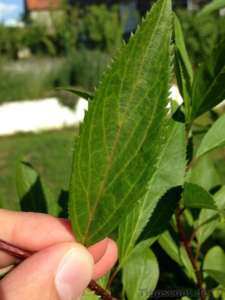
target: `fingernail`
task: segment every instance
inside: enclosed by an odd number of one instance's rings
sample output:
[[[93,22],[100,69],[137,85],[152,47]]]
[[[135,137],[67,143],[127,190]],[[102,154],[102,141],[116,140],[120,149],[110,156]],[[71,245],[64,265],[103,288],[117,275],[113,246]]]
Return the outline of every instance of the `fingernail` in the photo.
[[[82,293],[89,283],[92,277],[93,269],[93,260],[90,254],[86,250],[81,247],[76,247],[78,248],[73,248],[68,251],[62,259],[59,264],[56,274],[55,279],[55,283],[56,289],[59,295],[61,300],[72,300],[76,299],[81,296]]]

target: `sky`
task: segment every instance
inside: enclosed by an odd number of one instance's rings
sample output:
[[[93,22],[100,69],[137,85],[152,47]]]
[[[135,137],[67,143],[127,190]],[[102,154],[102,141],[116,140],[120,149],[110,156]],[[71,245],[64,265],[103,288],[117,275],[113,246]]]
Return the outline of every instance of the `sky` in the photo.
[[[24,0],[0,0],[0,23],[11,24],[12,24],[19,20],[24,8]]]

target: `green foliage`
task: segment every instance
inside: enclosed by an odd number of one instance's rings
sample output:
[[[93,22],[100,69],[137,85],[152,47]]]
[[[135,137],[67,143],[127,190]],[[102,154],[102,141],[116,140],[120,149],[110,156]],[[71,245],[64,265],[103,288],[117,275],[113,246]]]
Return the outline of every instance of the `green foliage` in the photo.
[[[191,112],[190,111],[190,104],[191,88],[193,80],[193,72],[191,63],[187,52],[183,34],[180,22],[178,18],[174,14],[174,26],[175,44],[176,48],[175,49],[175,59],[176,69],[175,67],[177,82],[179,86],[179,89],[184,100],[184,103],[186,112],[186,116],[190,119]]]
[[[34,21],[30,20],[26,26],[22,27],[5,27],[0,25],[0,54],[9,58],[17,59],[21,50],[29,49],[32,55],[37,56],[69,56],[82,47],[103,51],[101,52],[112,53],[121,46],[122,40],[122,25],[119,16],[119,7],[116,5],[112,5],[110,9],[105,5],[101,5],[90,5],[84,9],[80,7],[66,8],[66,6],[58,17],[51,15],[50,26],[46,26],[45,22]]]
[[[63,87],[69,87],[73,86],[82,87],[76,89],[82,90],[80,89],[94,90],[100,77],[104,71],[110,56],[97,50],[84,50],[82,51],[64,58],[49,59],[43,58],[25,60],[14,62],[7,60],[0,61],[0,87],[1,91],[0,96],[0,102],[16,101],[20,100],[37,99],[52,96],[60,96],[66,104],[71,101],[74,108],[76,97],[66,94],[66,100],[62,93]],[[71,100],[67,98],[70,96]]]
[[[184,205],[185,207],[198,208],[204,208],[216,210],[217,208],[213,198],[209,193],[200,186],[196,184],[190,183],[185,183],[184,188],[184,195],[183,193]]]
[[[98,50],[88,50],[84,49],[67,58],[66,63],[69,79],[68,85],[81,87],[88,90],[93,91],[97,85],[101,77],[104,72],[108,62],[109,62],[110,56],[107,54]]]
[[[119,7],[115,5],[109,9],[104,3],[100,5],[89,5],[85,8],[81,14],[80,23],[80,34],[85,41],[87,45],[93,46],[111,53],[120,47],[122,42],[122,26],[120,22],[119,15]]]
[[[90,103],[89,110],[81,130],[79,140],[75,147],[73,168],[70,191],[70,203],[69,208],[71,221],[78,240],[85,244],[89,244],[97,241],[112,231],[129,211],[135,203],[145,192],[147,183],[153,175],[165,138],[164,132],[169,79],[170,75],[170,40],[171,14],[170,1],[159,1],[147,17],[135,35],[121,51],[114,61],[111,67],[106,73],[95,94],[94,100]],[[156,70],[160,70],[164,77],[156,75]],[[155,85],[150,86],[153,80]]]
[[[69,79],[65,78],[66,76],[65,61],[61,59],[56,59],[48,60],[40,58],[36,60],[20,61],[14,62],[7,60],[0,61],[0,87],[1,91],[0,96],[0,103],[3,102],[24,100],[35,99],[39,99],[43,97],[48,97],[55,94],[54,88],[58,85],[69,85]]]
[[[20,201],[21,211],[30,211],[35,212],[48,213],[57,216],[59,215],[59,208],[55,199],[51,192],[48,188],[42,181],[37,173],[30,164],[26,163],[22,163],[17,167],[16,181],[18,196]]]
[[[56,47],[55,43],[54,36],[46,31],[41,25],[34,25],[23,27],[8,27],[0,26],[0,52],[1,56],[5,56],[13,59],[17,59],[20,51],[25,49],[29,49],[33,55],[45,55],[54,56],[59,54]]]
[[[201,244],[207,240],[213,233],[219,224],[220,222],[220,215],[215,211],[207,209],[202,209],[200,213],[199,217],[197,221],[197,226],[198,230],[196,236],[200,244]],[[225,187],[222,187],[214,196],[214,200],[219,211],[224,211],[225,209]]]
[[[86,290],[84,294],[83,296],[82,294],[81,300],[97,300],[101,298],[97,296],[92,292],[88,290]]]
[[[199,12],[198,16],[202,16],[200,17],[207,15],[211,14],[211,13],[219,10],[220,9],[225,8],[225,0],[213,0],[212,2],[208,4]]]
[[[31,165],[24,163],[20,164],[17,169],[16,180],[18,195],[20,200],[21,210],[27,211],[40,212],[46,213],[47,211],[47,205],[44,193],[43,192],[42,186],[38,177],[38,175],[32,167]]]
[[[204,270],[204,271],[216,281],[224,287],[225,287],[225,273],[224,269],[225,263],[225,253],[222,248],[218,246],[215,246],[209,250],[206,255],[204,261],[204,266],[203,264]]]
[[[143,247],[138,247],[134,249],[128,260],[125,265],[123,271],[123,281],[124,289],[127,295],[129,300],[147,300],[151,295],[155,289],[159,278],[159,268],[156,256],[154,254],[148,247],[142,246]]]
[[[168,256],[179,265],[179,266],[186,275],[189,278],[195,282],[196,282],[196,277],[194,272],[193,267],[187,254],[185,249],[184,249],[183,245],[180,246],[173,238],[169,231],[165,231],[160,237],[158,241],[160,243],[159,244]]]
[[[67,217],[67,205],[69,200],[69,216],[77,240],[88,246],[110,235],[117,241],[119,248],[119,263],[103,279],[98,281],[101,286],[120,299],[135,300],[149,299],[156,287],[191,288],[195,291],[220,287],[224,287],[225,254],[223,249],[225,233],[224,219],[225,203],[225,189],[224,178],[218,170],[218,166],[224,158],[224,115],[222,109],[215,111],[214,107],[224,99],[224,41],[214,45],[214,50],[209,49],[208,56],[199,67],[193,61],[186,45],[186,34],[183,34],[181,25],[176,17],[172,23],[171,0],[158,0],[127,45],[123,46],[103,76],[94,93],[92,92],[95,78],[101,72],[89,76],[91,64],[97,62],[88,54],[95,53],[99,63],[102,59],[102,52],[85,50],[82,55],[75,60],[77,54],[71,51],[65,66],[66,81],[63,73],[59,80],[67,87],[68,77],[70,82],[79,82],[91,92],[84,92],[85,88],[67,88],[67,93],[85,97],[89,100],[89,109],[82,125],[73,150],[73,162],[65,160],[65,152],[70,159],[69,149],[59,148],[66,143],[64,138],[60,144],[57,137],[53,142],[53,146],[45,136],[45,140],[48,156],[52,161],[47,160],[45,172],[39,167],[44,179],[28,164],[21,164],[17,172],[17,185],[20,207],[16,201],[9,208],[46,212],[61,217]],[[185,103],[171,108],[168,92],[173,66],[177,82]],[[55,179],[59,173],[70,178],[69,192],[67,183],[57,182],[57,192],[52,196],[45,184],[45,176],[52,168]],[[104,10],[102,17],[94,7],[87,21],[100,27],[106,17]],[[93,24],[93,32],[89,32],[90,38],[98,40],[95,47],[102,47],[103,36],[97,34]],[[0,146],[12,164],[15,153],[9,151],[1,140]],[[98,299],[99,297],[87,290],[82,299]],[[33,152],[29,143],[26,150],[29,154],[26,160],[33,162]],[[210,295],[210,300],[223,298],[221,293],[217,290]],[[20,136],[13,149],[24,146],[24,137]],[[1,194],[1,206],[7,207],[5,197]],[[34,139],[32,143],[40,151],[40,144]],[[200,300],[208,300],[202,292]],[[4,182],[5,176],[0,176],[0,182]],[[85,66],[83,71],[75,66]],[[170,38],[174,31],[174,39]],[[71,36],[67,40],[69,46]]]
[[[207,59],[198,67],[196,72],[193,76],[191,65],[187,54],[181,27],[177,18],[175,16],[175,43],[176,45],[175,68],[177,80],[180,92],[183,97],[184,101],[186,119],[186,123],[189,123],[205,112],[211,109],[222,101],[225,96],[224,83],[225,77],[225,63],[224,56],[225,42],[220,40],[217,46],[213,45],[214,48],[207,54]]]
[[[199,227],[199,229],[197,233],[197,238],[199,243],[202,244],[210,237],[216,229],[218,225],[219,221],[219,214],[214,211],[206,209],[202,209],[199,216],[197,223]]]
[[[0,186],[0,196],[3,203],[3,207],[7,209],[18,210],[20,209],[18,202],[18,196],[15,179],[16,177],[14,173],[17,169],[19,161],[25,161],[30,163],[40,175],[40,180],[45,183],[53,193],[55,199],[57,199],[62,189],[67,190],[71,167],[72,159],[72,151],[71,151],[73,144],[74,134],[78,130],[70,129],[65,129],[61,131],[54,131],[35,134],[28,133],[26,134],[19,134],[7,137],[0,137],[0,163],[1,167]]]
[[[207,58],[207,59],[198,69],[195,75],[192,91],[192,116],[196,117],[207,111],[211,109],[216,105],[220,103],[224,99],[225,95],[225,89],[224,85],[225,77],[225,60],[224,56],[225,46],[225,40],[217,44],[217,46]]]
[[[199,157],[215,149],[220,148],[225,146],[225,129],[224,131],[225,125],[225,115],[222,115],[213,125],[203,138],[197,152],[196,156]]]
[[[163,249],[176,263],[181,265],[181,262],[179,253],[179,249],[178,247],[172,238],[169,232],[170,231],[165,231],[160,237],[158,241],[158,242]]]
[[[221,179],[215,167],[214,161],[211,159],[206,155],[206,156],[199,158],[193,166],[189,171],[186,176],[186,181],[189,182],[200,185],[202,187],[206,190],[208,191],[214,187],[220,185],[221,183]]]
[[[21,46],[22,33],[20,29],[16,31],[15,29],[9,29],[2,26],[0,26],[0,50],[1,56],[4,55],[6,55],[10,57],[15,58],[17,57],[17,53]]]
[[[158,242],[163,249],[168,255],[171,259],[175,261],[177,264],[182,265],[182,264],[179,252],[179,248],[178,246],[172,238],[170,233],[169,231],[165,231],[160,237],[158,241]]]
[[[175,40],[175,44],[180,56],[181,56],[184,68],[185,68],[184,73],[188,74],[190,84],[192,83],[193,77],[193,72],[192,67],[188,53],[186,47],[182,30],[180,22],[176,15],[174,15],[174,22]]]
[[[83,98],[87,100],[91,100],[95,97],[94,96],[92,93],[85,91],[73,88],[62,88],[62,89],[71,93],[75,95]]]
[[[225,33],[225,17],[219,17],[217,13],[213,14],[208,14],[204,16],[198,16],[198,12],[193,11],[189,11],[182,9],[176,10],[176,12],[180,20],[184,33],[186,46],[190,57],[192,62],[194,66],[198,66],[201,62],[205,61],[206,57],[210,54],[217,43],[224,37]]]
[[[141,236],[141,239],[143,239],[152,238],[150,239],[157,238],[161,234],[168,228],[169,224],[169,223],[178,204],[182,194],[182,189],[179,185],[178,187],[171,188],[160,200],[154,210]]]
[[[148,184],[147,192],[143,198],[139,200],[137,204],[128,216],[121,223],[119,227],[119,240],[118,238],[120,253],[120,264],[122,265],[124,260],[128,257],[141,233],[146,225],[151,228],[152,233],[159,229],[160,225],[165,225],[168,221],[164,214],[173,209],[173,199],[162,199],[160,206],[159,199],[171,188],[183,184],[185,168],[184,130],[184,125],[175,122],[171,122],[168,128],[168,132],[166,136],[166,142],[163,147],[161,154],[158,160],[158,165],[153,176]],[[159,213],[153,214],[155,210],[159,210],[163,217],[159,218]],[[155,237],[162,232],[158,231]],[[174,140],[178,141],[176,144]]]

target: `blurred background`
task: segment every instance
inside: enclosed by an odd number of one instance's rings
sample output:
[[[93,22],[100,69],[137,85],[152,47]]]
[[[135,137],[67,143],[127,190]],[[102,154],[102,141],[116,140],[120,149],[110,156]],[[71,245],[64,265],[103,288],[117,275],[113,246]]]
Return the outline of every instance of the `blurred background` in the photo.
[[[17,162],[24,161],[31,163],[48,184],[54,195],[58,196],[61,189],[67,190],[69,178],[74,137],[84,116],[84,111],[87,107],[87,102],[70,92],[71,87],[84,91],[93,92],[100,77],[114,53],[122,44],[123,40],[127,41],[131,32],[134,32],[142,17],[154,2],[149,0],[123,1],[105,1],[83,0],[79,1],[41,0],[0,0],[0,198],[8,208],[17,209],[17,199],[15,181]],[[178,0],[173,2],[174,8],[180,18],[183,28],[188,50],[194,67],[202,62],[225,33],[225,9],[220,9],[210,14],[199,17],[199,11],[210,1],[204,0]]]

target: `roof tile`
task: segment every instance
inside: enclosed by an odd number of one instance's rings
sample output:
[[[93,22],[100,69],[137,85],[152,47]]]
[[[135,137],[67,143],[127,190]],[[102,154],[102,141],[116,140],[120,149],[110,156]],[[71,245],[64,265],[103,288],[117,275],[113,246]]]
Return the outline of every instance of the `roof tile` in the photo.
[[[30,11],[37,10],[46,10],[59,8],[61,3],[61,0],[26,0],[27,9]]]

